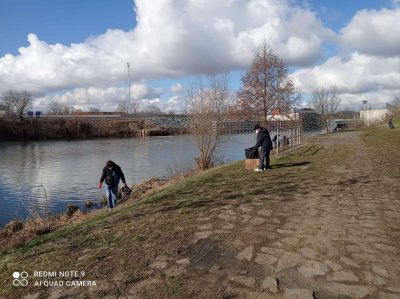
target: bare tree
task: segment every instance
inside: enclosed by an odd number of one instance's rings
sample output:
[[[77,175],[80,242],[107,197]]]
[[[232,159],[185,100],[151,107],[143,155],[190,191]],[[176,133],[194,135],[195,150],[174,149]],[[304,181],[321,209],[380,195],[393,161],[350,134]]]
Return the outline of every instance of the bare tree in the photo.
[[[95,112],[93,113],[100,112],[100,109],[99,108],[91,107],[90,110],[90,112]]]
[[[72,114],[74,110],[73,107],[69,107],[69,106],[59,101],[53,101],[49,103],[48,108],[48,112],[49,114],[58,115],[67,115]]]
[[[0,116],[3,115],[10,115],[9,107],[4,104],[0,104]]]
[[[127,101],[122,101],[118,103],[118,106],[116,111],[119,112],[127,114],[129,113],[129,102]]]
[[[3,103],[4,105],[11,114],[14,114],[18,115],[20,119],[23,119],[24,114],[27,107],[30,103],[32,101],[32,97],[31,94],[25,91],[19,92],[12,90],[9,91],[3,95]]]
[[[337,87],[333,86],[328,89],[323,87],[316,90],[312,93],[311,105],[313,106],[314,110],[320,114],[323,125],[327,133],[329,133],[330,124],[332,119],[333,119],[334,115],[338,110],[341,100],[337,93]]]
[[[175,110],[171,109],[166,113],[169,115],[176,115],[177,114]]]
[[[146,107],[145,112],[147,114],[156,114],[154,115],[162,114],[162,110],[157,106],[154,104],[150,104],[150,105]]]
[[[191,84],[187,89],[189,101],[190,132],[195,141],[199,151],[199,156],[195,159],[200,170],[204,170],[213,166],[215,156],[218,142],[224,118],[226,114],[229,97],[229,90],[228,85],[229,79],[227,75],[221,75],[219,76],[212,76],[205,79],[199,78],[196,82]]]
[[[400,96],[396,96],[391,102],[391,106],[392,105],[396,107],[400,107]]]
[[[140,106],[138,102],[134,101],[132,101],[131,104],[131,114],[137,114],[139,112],[139,108]]]
[[[139,107],[140,107],[139,103],[135,101],[131,101],[130,103],[126,100],[127,101],[123,101],[119,102],[118,106],[116,111],[119,112],[129,114],[129,113],[133,114],[137,114],[139,111]],[[130,108],[129,106],[130,105]]]
[[[397,96],[392,102],[394,106],[398,107],[399,109],[400,107],[400,96]]]
[[[391,102],[386,104],[386,110],[387,108],[390,112],[389,115],[400,115],[400,97],[398,96],[391,101]]]
[[[251,65],[248,71],[241,77],[242,86],[237,95],[238,101],[238,107],[239,113],[244,117],[261,121],[266,125],[268,115],[270,115],[272,110],[278,108],[282,113],[286,113],[297,104],[300,102],[300,95],[296,90],[293,80],[290,78],[287,67],[283,61],[270,47],[266,42],[263,42],[256,51]]]

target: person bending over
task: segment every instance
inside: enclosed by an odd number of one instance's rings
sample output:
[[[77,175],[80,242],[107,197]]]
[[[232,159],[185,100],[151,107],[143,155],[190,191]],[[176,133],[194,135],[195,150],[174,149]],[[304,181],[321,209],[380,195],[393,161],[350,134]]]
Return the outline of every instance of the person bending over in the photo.
[[[125,188],[127,185],[124,174],[121,169],[117,164],[110,160],[105,163],[106,164],[103,169],[98,188],[101,189],[104,181],[105,183],[105,187],[108,204],[109,210],[110,211],[115,207],[118,189],[119,181],[122,180]]]

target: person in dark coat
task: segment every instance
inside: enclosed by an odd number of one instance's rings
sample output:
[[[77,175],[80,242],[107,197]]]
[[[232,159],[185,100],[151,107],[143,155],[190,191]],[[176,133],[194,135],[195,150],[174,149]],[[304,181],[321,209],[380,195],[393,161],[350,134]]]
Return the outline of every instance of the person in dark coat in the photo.
[[[127,185],[124,174],[121,169],[117,164],[110,160],[105,163],[106,164],[102,171],[102,174],[99,183],[98,188],[101,189],[104,181],[105,183],[105,187],[109,210],[113,209],[116,203],[116,198],[118,190],[119,181],[122,180],[125,188]]]
[[[254,129],[257,134],[257,141],[255,146],[255,150],[258,150],[259,147],[261,147],[259,162],[258,168],[254,170],[257,171],[261,171],[270,169],[270,161],[269,154],[273,147],[270,135],[267,129],[262,127],[258,124],[254,126]],[[265,167],[264,164],[264,160],[265,162]]]
[[[394,129],[394,127],[393,123],[392,118],[389,118],[388,122],[388,126],[390,129]]]
[[[273,148],[276,148],[278,144],[279,140],[279,135],[275,134],[275,135],[272,140],[273,146]]]

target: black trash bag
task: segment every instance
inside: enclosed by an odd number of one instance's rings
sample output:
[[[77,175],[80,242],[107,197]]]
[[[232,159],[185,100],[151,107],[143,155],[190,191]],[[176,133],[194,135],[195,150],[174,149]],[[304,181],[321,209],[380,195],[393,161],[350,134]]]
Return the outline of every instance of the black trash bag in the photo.
[[[253,147],[249,147],[251,148],[246,148],[245,151],[245,155],[246,159],[258,159],[259,157],[259,155],[258,150]]]
[[[127,186],[125,186],[121,188],[122,195],[123,197],[127,197],[132,193],[132,189],[131,189]]]

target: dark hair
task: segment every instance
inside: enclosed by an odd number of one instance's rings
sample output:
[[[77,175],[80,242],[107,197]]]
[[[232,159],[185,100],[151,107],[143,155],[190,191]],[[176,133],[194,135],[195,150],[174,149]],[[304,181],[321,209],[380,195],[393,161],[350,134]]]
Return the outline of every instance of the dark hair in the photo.
[[[106,167],[113,167],[117,165],[112,161],[110,160],[106,162]]]
[[[254,127],[254,131],[255,130],[261,129],[261,126],[258,124],[257,123]]]

